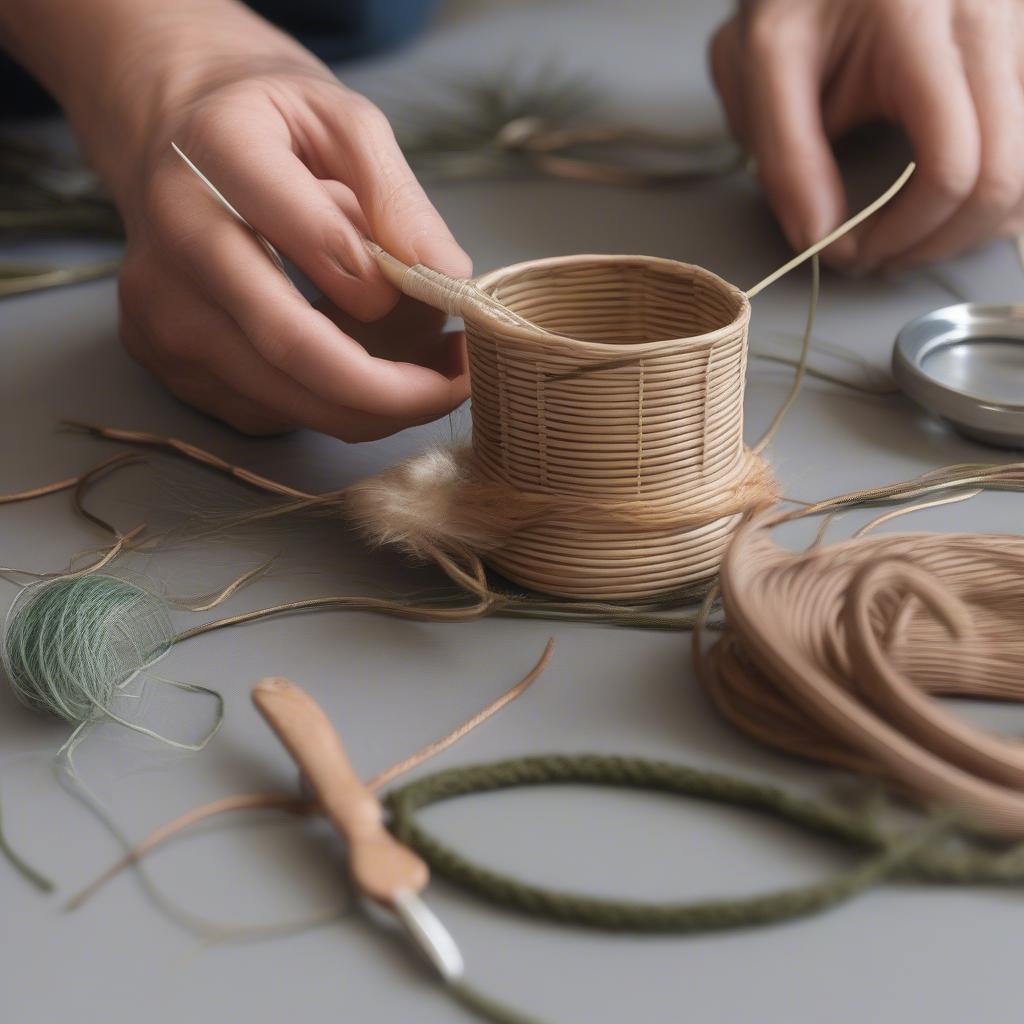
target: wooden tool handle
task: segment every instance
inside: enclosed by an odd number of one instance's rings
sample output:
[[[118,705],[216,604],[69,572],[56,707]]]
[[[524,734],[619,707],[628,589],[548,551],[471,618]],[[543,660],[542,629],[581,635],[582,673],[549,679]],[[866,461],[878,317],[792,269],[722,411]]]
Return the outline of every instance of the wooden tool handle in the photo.
[[[384,827],[380,802],[355,773],[338,735],[324,712],[311,696],[287,679],[275,677],[262,680],[252,690],[252,701],[303,772],[324,811],[349,843],[351,869],[356,882],[367,895],[389,904],[397,889],[422,890],[429,878],[426,865],[414,854],[396,841]]]
[[[253,690],[252,697],[254,704],[282,742],[306,778],[323,809],[351,843],[381,827],[381,809],[378,801],[357,776],[335,730],[324,712],[311,696],[287,679],[277,677],[261,680]]]

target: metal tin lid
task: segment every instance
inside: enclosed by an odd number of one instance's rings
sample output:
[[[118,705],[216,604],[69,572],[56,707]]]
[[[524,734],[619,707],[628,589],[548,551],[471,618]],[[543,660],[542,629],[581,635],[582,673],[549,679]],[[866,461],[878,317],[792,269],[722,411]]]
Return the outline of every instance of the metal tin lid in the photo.
[[[951,422],[960,432],[973,439],[1003,447],[1024,448],[1024,305],[990,306],[967,302],[939,309],[910,321],[898,334],[893,353],[893,374],[902,391],[921,405]]]

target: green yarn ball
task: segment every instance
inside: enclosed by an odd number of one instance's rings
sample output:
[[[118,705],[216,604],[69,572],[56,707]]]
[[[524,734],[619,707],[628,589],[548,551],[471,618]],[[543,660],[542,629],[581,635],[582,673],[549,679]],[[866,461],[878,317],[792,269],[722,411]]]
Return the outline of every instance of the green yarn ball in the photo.
[[[3,666],[13,691],[23,704],[77,724],[108,710],[117,692],[133,675],[167,651],[174,636],[167,605],[161,598],[130,582],[109,575],[93,574],[49,580],[24,589],[9,613],[0,651]]]

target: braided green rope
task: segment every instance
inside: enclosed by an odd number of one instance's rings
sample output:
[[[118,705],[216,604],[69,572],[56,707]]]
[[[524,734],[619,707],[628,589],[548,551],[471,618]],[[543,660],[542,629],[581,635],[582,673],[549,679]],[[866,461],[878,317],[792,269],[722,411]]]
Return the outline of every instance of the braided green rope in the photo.
[[[867,816],[791,795],[779,788],[685,766],[636,758],[595,755],[566,756],[554,755],[518,759],[445,771],[415,781],[387,795],[393,833],[422,856],[437,875],[494,903],[558,922],[610,930],[685,933],[774,923],[827,909],[892,876],[932,883],[975,884],[1024,884],[1024,844],[1003,850],[984,848],[947,849],[934,843],[952,822],[942,817],[906,836],[883,833]],[[752,896],[677,903],[652,903],[603,898],[544,888],[518,880],[476,864],[441,843],[416,823],[414,814],[426,805],[459,796],[517,787],[551,784],[589,784],[641,788],[745,808],[775,817],[804,830],[858,849],[865,855],[859,864],[822,882]]]
[[[673,764],[636,758],[590,755],[568,757],[555,755],[520,759],[446,771],[413,782],[388,795],[392,829],[397,838],[417,851],[437,874],[491,902],[559,922],[608,930],[683,933],[772,923],[822,910],[854,895],[892,873],[934,834],[927,829],[908,840],[882,836],[862,818],[822,804],[797,798],[777,788]],[[635,787],[764,811],[802,828],[867,851],[860,864],[825,881],[754,896],[679,903],[650,903],[595,897],[543,888],[482,867],[443,845],[413,821],[415,812],[424,806],[457,796],[523,786],[576,783]]]
[[[486,993],[479,990],[463,979],[448,984],[446,990],[469,1010],[476,1015],[495,1024],[544,1024],[536,1018],[525,1014],[500,1002]]]

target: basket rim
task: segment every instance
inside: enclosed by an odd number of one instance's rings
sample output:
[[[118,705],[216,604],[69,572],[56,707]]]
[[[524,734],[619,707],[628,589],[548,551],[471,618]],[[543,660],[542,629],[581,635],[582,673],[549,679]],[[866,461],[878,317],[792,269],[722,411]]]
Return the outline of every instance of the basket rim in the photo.
[[[539,326],[513,323],[494,315],[483,305],[477,306],[463,319],[484,323],[506,335],[533,341],[542,340],[569,349],[606,356],[625,353],[660,354],[675,347],[699,347],[733,335],[738,328],[745,329],[750,320],[751,305],[746,293],[720,276],[702,266],[668,258],[634,254],[578,254],[539,258],[523,261],[486,272],[472,279],[481,291],[491,295],[490,289],[514,275],[530,270],[612,263],[628,263],[645,266],[656,266],[664,270],[693,272],[724,291],[738,302],[737,313],[729,323],[703,334],[626,344],[590,341],[549,331]]]

